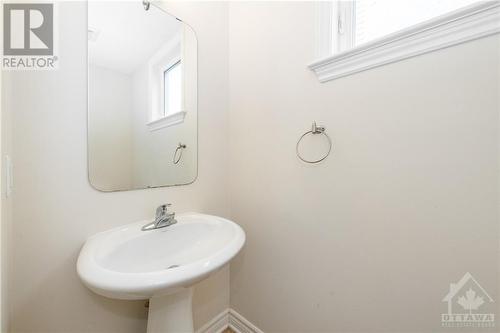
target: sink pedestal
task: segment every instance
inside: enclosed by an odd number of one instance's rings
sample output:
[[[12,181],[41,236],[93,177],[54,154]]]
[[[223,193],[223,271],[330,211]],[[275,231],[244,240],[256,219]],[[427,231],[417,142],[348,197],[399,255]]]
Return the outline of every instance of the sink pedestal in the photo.
[[[192,302],[193,288],[187,288],[176,293],[164,296],[156,296],[151,298],[149,302],[149,307],[147,329],[147,333],[194,333],[192,310]]]

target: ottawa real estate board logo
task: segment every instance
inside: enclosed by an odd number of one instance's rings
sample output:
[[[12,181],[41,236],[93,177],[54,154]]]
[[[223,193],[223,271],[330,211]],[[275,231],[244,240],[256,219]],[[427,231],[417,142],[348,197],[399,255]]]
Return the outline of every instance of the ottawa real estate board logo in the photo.
[[[444,297],[442,301],[447,303],[448,312],[441,315],[441,322],[443,327],[453,327],[462,328],[460,327],[489,328],[495,326],[495,317],[494,313],[495,308],[493,299],[471,274],[467,272],[457,283],[451,283],[448,294]]]
[[[2,66],[3,70],[51,70],[57,68],[56,42],[55,35],[55,8],[54,3],[3,3],[3,43]]]

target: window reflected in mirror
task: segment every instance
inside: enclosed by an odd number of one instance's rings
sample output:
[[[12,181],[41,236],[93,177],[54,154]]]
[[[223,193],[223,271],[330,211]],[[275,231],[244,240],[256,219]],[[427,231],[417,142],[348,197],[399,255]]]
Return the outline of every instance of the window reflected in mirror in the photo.
[[[182,103],[182,73],[181,60],[178,60],[175,64],[168,68],[164,73],[164,95],[165,105],[164,110],[163,117],[177,113],[182,111],[181,105]]]

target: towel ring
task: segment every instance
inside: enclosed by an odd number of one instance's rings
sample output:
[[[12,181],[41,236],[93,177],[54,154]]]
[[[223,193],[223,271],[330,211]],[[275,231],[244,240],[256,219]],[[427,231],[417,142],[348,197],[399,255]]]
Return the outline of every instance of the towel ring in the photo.
[[[187,147],[185,144],[179,143],[174,153],[173,158],[173,162],[174,164],[178,164],[182,157],[183,150]],[[179,152],[180,150],[180,154],[176,154]]]
[[[318,126],[317,127],[316,122],[313,122],[311,130],[306,132],[303,134],[301,136],[297,142],[296,147],[296,151],[297,157],[305,163],[314,164],[318,163],[326,159],[329,155],[331,151],[332,147],[332,143],[331,139],[325,131],[325,127],[323,126]],[[328,150],[324,156],[316,160],[308,160],[304,158],[300,155],[299,148],[301,142],[303,138],[310,134],[315,135],[320,134],[324,135],[328,141],[329,146]]]

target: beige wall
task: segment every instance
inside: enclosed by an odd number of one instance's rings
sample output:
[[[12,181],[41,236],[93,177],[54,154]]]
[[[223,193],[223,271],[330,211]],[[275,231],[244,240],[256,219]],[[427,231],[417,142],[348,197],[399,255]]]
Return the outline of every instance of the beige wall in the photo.
[[[232,216],[247,231],[247,243],[242,254],[231,265],[231,307],[267,332],[440,332],[440,314],[447,310],[441,301],[448,291],[449,283],[458,281],[466,271],[471,272],[496,301],[498,280],[498,205],[499,65],[499,36],[483,39],[322,84],[305,66],[314,59],[314,4],[295,2],[236,2],[230,4],[229,18],[230,74],[231,204]],[[300,163],[295,155],[295,142],[314,120],[324,125],[334,141],[333,153],[323,164],[312,166]]]
[[[6,305],[8,301],[7,294],[7,264],[9,260],[7,249],[7,232],[4,221],[8,221],[8,217],[6,214],[7,198],[5,197],[3,189],[5,185],[5,179],[4,174],[0,172],[1,179],[0,184],[1,188],[0,193],[1,197],[0,204],[0,331],[5,332],[7,328],[8,319],[7,321],[8,314]],[[0,116],[0,145],[2,152],[4,151],[4,144],[6,141],[4,137],[3,138],[5,118]],[[4,108],[2,94],[0,93],[0,115],[3,113]],[[0,161],[1,170],[3,171],[4,167],[3,154]],[[0,91],[1,93],[2,85],[2,71],[0,71]],[[3,13],[0,18],[0,25],[3,26]]]
[[[229,211],[227,201],[227,65],[227,5],[222,3],[183,3],[168,5],[172,12],[192,25],[199,37],[199,85],[203,87],[199,94],[199,134],[202,139],[199,144],[199,178],[192,186],[114,193],[102,193],[92,189],[87,180],[86,153],[86,45],[87,41],[85,3],[61,2],[59,6],[59,70],[47,72],[10,72],[5,76],[3,95],[11,118],[13,159],[15,166],[15,186],[12,228],[10,256],[13,264],[9,272],[10,282],[8,289],[10,294],[11,332],[109,332],[131,333],[144,332],[146,325],[146,310],[143,302],[114,301],[95,295],[83,286],[76,273],[76,260],[81,246],[87,237],[100,231],[141,219],[150,218],[159,204],[171,202],[177,212],[195,211],[227,216]],[[225,269],[196,288],[194,303],[195,326],[199,327],[228,306],[229,271]]]
[[[10,92],[4,84],[5,76],[4,71],[2,73],[1,127],[2,170],[1,189],[1,234],[2,265],[1,281],[2,293],[1,298],[2,308],[1,316],[2,314],[1,332],[6,332],[9,325],[11,314],[11,309],[10,305],[12,290],[8,287],[11,280],[12,264],[12,246],[13,241],[12,226],[12,196],[6,198],[6,175],[5,164],[3,163],[5,155],[12,157],[12,132],[13,134],[11,109],[9,101],[5,96]]]

